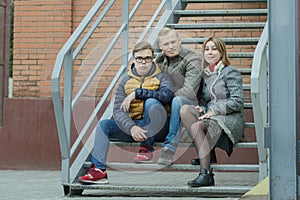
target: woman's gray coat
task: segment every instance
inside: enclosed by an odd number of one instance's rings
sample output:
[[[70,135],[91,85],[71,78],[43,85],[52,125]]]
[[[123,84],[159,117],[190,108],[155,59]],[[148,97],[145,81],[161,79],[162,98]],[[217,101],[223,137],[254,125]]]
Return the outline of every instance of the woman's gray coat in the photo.
[[[199,99],[199,104],[207,113],[210,109],[214,111],[215,115],[210,118],[217,121],[220,126],[228,136],[233,143],[234,144],[238,142],[242,137],[244,132],[245,118],[243,106],[244,106],[244,95],[242,83],[242,76],[238,70],[231,66],[224,66],[220,61],[215,68],[214,72],[210,72],[209,67],[205,68],[203,73],[202,92]],[[208,133],[213,137],[213,133],[209,131],[210,130],[215,130],[219,127],[208,127]]]

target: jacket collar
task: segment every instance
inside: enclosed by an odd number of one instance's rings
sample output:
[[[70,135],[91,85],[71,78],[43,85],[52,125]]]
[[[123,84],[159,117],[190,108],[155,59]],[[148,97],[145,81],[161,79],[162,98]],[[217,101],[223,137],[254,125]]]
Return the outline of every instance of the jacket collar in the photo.
[[[214,72],[211,72],[209,68],[209,66],[207,66],[204,70],[204,72],[208,75],[214,73],[219,73],[225,66],[222,62],[221,60],[215,67],[214,70]]]

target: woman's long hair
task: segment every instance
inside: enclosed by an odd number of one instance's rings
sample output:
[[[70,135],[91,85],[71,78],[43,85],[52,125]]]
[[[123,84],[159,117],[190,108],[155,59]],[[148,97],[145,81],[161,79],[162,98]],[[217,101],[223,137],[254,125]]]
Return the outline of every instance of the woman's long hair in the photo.
[[[230,65],[230,62],[227,56],[227,53],[226,46],[223,40],[219,38],[215,37],[209,37],[203,42],[202,47],[202,53],[203,57],[201,67],[201,71],[203,72],[205,67],[206,67],[208,63],[206,62],[204,58],[204,54],[205,48],[208,42],[211,41],[214,43],[217,49],[221,54],[222,60],[222,62],[225,66]]]

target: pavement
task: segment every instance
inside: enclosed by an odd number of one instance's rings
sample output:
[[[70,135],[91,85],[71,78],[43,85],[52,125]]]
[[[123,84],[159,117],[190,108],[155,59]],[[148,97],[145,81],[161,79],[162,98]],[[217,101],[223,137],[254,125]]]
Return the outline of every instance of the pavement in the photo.
[[[91,200],[95,199],[122,200],[132,199],[137,200],[177,200],[181,199],[190,200],[194,199],[227,200],[236,200],[241,198],[232,197],[208,198],[193,196],[186,196],[183,194],[180,196],[174,196],[171,194],[166,193],[158,195],[145,194],[141,196],[137,194],[132,193],[116,191],[105,192],[97,190],[84,190],[82,196],[74,196],[70,197],[64,195],[63,188],[61,184],[61,171],[22,171],[4,170],[0,172],[0,200],[68,200]],[[156,179],[154,180],[160,179],[160,184],[164,184],[170,182],[171,179],[173,184],[181,183],[185,185],[187,181],[193,179],[198,174],[195,172],[157,172],[149,179],[149,173],[141,173],[137,175],[132,172],[108,171],[110,182],[119,181],[124,181],[125,180],[131,183],[138,181],[151,181],[151,178]],[[254,186],[257,185],[258,173],[254,172],[248,173],[227,173],[215,172],[216,185],[220,184],[221,185],[231,181],[237,185],[250,184]],[[250,193],[250,189],[248,196],[242,199],[267,199],[266,196],[259,196],[254,192]]]

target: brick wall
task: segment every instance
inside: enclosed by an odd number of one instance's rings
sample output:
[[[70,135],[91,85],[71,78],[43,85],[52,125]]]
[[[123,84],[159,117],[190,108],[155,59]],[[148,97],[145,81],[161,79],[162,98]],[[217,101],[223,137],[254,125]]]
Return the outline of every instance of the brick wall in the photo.
[[[51,97],[51,77],[56,55],[89,10],[93,5],[95,1],[77,0],[66,0],[62,1],[54,0],[35,0],[27,1],[15,0],[14,49],[13,74],[14,83],[13,86],[13,97]],[[87,74],[95,65],[98,61],[99,57],[105,50],[108,43],[121,23],[122,1],[118,0],[101,25],[93,35],[93,39],[87,43],[83,52],[75,62],[75,73],[74,84],[75,90],[81,85]],[[114,54],[108,63],[115,62],[111,67],[107,64],[106,68],[110,69],[99,72],[107,76],[101,79],[102,83],[99,84],[99,79],[92,86],[90,90],[99,93],[103,93],[118,67],[117,66],[119,62],[114,59],[120,56],[120,52],[113,52]],[[137,15],[137,20],[131,24],[131,27],[141,26],[145,25],[145,18],[149,19],[154,11],[148,11],[153,7],[157,6],[160,1],[156,0],[151,2],[151,5],[143,5]],[[136,1],[130,1],[130,9]]]
[[[96,0],[30,0],[15,0],[14,54],[13,69],[13,97],[51,97],[51,77],[56,55],[86,14],[93,5]],[[92,36],[81,53],[74,62],[74,93],[80,88],[91,70],[93,70],[101,55],[105,52],[106,48],[121,24],[122,0],[117,0],[111,11],[108,14]],[[93,81],[85,95],[101,96],[111,81],[116,71],[120,65],[120,60],[121,52],[118,45],[111,53],[109,58],[105,63]],[[137,12],[129,27],[129,50],[133,46],[160,2],[159,0],[145,1]],[[212,33],[208,31],[189,32],[189,37],[199,36],[204,37],[213,34],[224,37],[235,35],[247,36],[247,34],[258,36],[260,35],[254,31],[240,32],[228,32],[220,31]],[[244,65],[249,67],[252,62],[246,60],[233,62],[234,65]],[[213,9],[215,4],[202,4],[199,8],[194,5],[193,9],[203,9],[203,6],[209,6]],[[227,8],[233,8],[242,7],[242,5],[226,4]],[[132,0],[130,4],[130,10],[136,2]],[[226,20],[210,18],[205,20]],[[258,19],[249,18],[250,20],[254,21]],[[197,45],[195,49],[200,48]],[[250,3],[247,7],[251,7]]]
[[[18,97],[51,97],[51,76],[56,55],[61,47],[71,34],[72,23],[71,0],[34,0],[28,1],[20,0],[16,0],[15,3],[14,39],[14,45],[13,76],[14,81],[13,86],[13,96]]]

